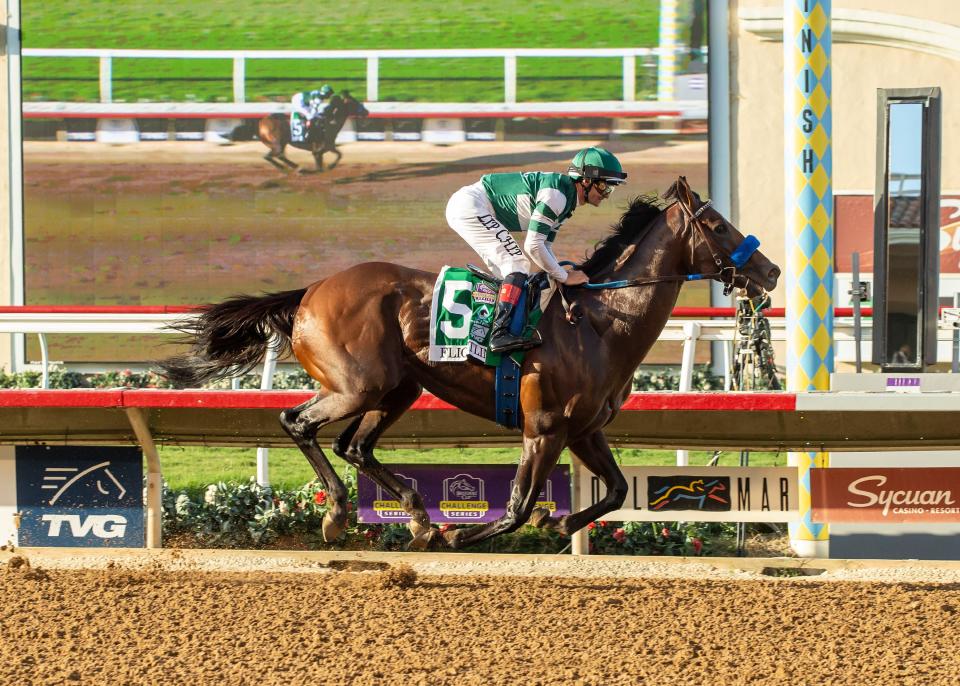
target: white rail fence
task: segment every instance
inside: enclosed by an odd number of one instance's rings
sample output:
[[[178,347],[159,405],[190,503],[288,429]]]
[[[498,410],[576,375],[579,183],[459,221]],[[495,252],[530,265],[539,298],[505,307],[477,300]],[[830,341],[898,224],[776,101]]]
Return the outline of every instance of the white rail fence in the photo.
[[[183,313],[94,313],[0,312],[0,333],[35,334],[39,336],[41,351],[42,387],[48,388],[51,362],[46,338],[47,334],[170,334],[169,325],[183,317]],[[660,336],[659,341],[683,342],[682,354],[680,391],[691,389],[697,342],[721,342],[724,346],[724,359],[729,362],[732,352],[731,344],[735,339],[735,320],[730,318],[720,319],[670,319]],[[836,359],[843,361],[853,361],[855,357],[854,321],[852,317],[836,317],[834,325]],[[951,360],[954,335],[958,328],[945,317],[938,325],[938,360]],[[862,321],[861,353],[864,359],[870,359],[872,326],[870,317]],[[772,341],[786,341],[785,321],[782,317],[769,317]],[[269,389],[276,358],[268,358],[265,363],[268,373],[263,378],[262,388]],[[730,389],[730,369],[725,369],[725,388]]]
[[[678,53],[686,53],[687,49],[664,50],[660,48],[544,49],[453,49],[381,50],[166,50],[27,48],[21,51],[25,58],[74,58],[97,59],[99,63],[100,103],[113,103],[113,62],[117,59],[147,59],[226,60],[232,63],[233,98],[235,103],[246,103],[246,65],[249,60],[359,60],[366,62],[366,102],[379,101],[380,60],[421,59],[501,59],[503,63],[503,102],[508,104],[517,103],[518,60],[526,58],[580,58],[619,59],[622,64],[622,100],[628,102],[636,101],[637,58],[642,58],[644,68],[655,71],[661,55],[669,55],[671,59]]]

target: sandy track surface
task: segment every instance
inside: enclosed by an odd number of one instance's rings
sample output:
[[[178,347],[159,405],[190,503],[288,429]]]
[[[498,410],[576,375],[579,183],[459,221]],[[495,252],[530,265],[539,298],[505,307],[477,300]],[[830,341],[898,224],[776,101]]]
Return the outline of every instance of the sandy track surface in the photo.
[[[637,558],[514,556],[188,551],[97,553],[25,550],[1,555],[0,585],[6,601],[0,613],[0,684],[207,684],[345,683],[350,684],[620,684],[658,683],[765,684],[949,684],[960,670],[957,616],[960,609],[960,567],[948,564],[807,562],[827,569],[819,577],[777,578],[761,575],[762,566],[790,567],[798,561],[710,560],[707,564]]]

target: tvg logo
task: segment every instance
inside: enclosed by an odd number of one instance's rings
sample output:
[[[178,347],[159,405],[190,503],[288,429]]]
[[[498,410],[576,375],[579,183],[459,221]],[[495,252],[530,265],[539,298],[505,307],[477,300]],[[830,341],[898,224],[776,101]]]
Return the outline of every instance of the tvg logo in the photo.
[[[59,537],[64,523],[69,525],[71,536],[81,538],[91,534],[101,539],[120,538],[124,536],[127,523],[126,518],[120,515],[90,515],[83,519],[77,514],[47,514],[42,516],[42,521],[49,523],[48,536],[53,537]]]

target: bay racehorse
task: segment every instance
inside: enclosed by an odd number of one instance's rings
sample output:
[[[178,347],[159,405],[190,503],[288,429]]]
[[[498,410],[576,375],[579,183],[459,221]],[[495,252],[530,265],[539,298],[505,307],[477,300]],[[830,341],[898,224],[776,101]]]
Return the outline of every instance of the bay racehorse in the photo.
[[[334,168],[342,156],[336,146],[336,138],[349,116],[364,117],[369,114],[366,108],[346,90],[331,97],[322,115],[310,122],[304,142],[291,142],[289,116],[281,113],[272,114],[262,118],[258,126],[259,139],[270,149],[263,158],[279,169],[295,169],[299,166],[286,157],[284,152],[287,145],[310,151],[315,159],[316,171],[323,171],[323,157],[326,152],[331,152],[336,156],[329,168]]]
[[[672,202],[664,208],[647,198],[635,198],[612,231],[581,266],[593,284],[609,283],[612,289],[565,288],[565,294],[580,316],[571,318],[558,303],[547,308],[539,327],[545,343],[524,357],[520,390],[521,459],[506,513],[494,523],[440,532],[431,525],[420,496],[373,456],[379,436],[411,406],[424,389],[465,411],[494,420],[494,368],[468,363],[428,362],[430,309],[436,274],[387,263],[362,263],[300,289],[259,296],[241,296],[203,307],[177,327],[191,336],[192,351],[160,362],[160,372],[181,387],[247,372],[259,364],[273,336],[280,336],[282,353],[291,352],[323,389],[313,398],[280,414],[282,426],[307,457],[333,501],[322,526],[325,540],[334,540],[347,523],[347,491],[316,440],[317,430],[330,422],[350,420],[333,443],[332,451],[398,498],[410,518],[413,550],[437,544],[458,548],[516,529],[527,521],[568,535],[621,506],[628,489],[603,432],[630,392],[633,374],[667,323],[683,282],[702,275],[757,295],[775,287],[781,270],[756,249],[756,239],[742,234],[680,177],[663,197]],[[565,446],[606,484],[606,497],[583,510],[557,519],[536,506],[537,496]]]

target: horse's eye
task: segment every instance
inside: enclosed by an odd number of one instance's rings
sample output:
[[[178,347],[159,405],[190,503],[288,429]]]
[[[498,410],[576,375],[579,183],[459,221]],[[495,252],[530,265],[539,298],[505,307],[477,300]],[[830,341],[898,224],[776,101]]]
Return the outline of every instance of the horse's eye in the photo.
[[[727,228],[724,224],[720,224],[714,228],[714,232],[717,234],[723,234],[727,232]]]

